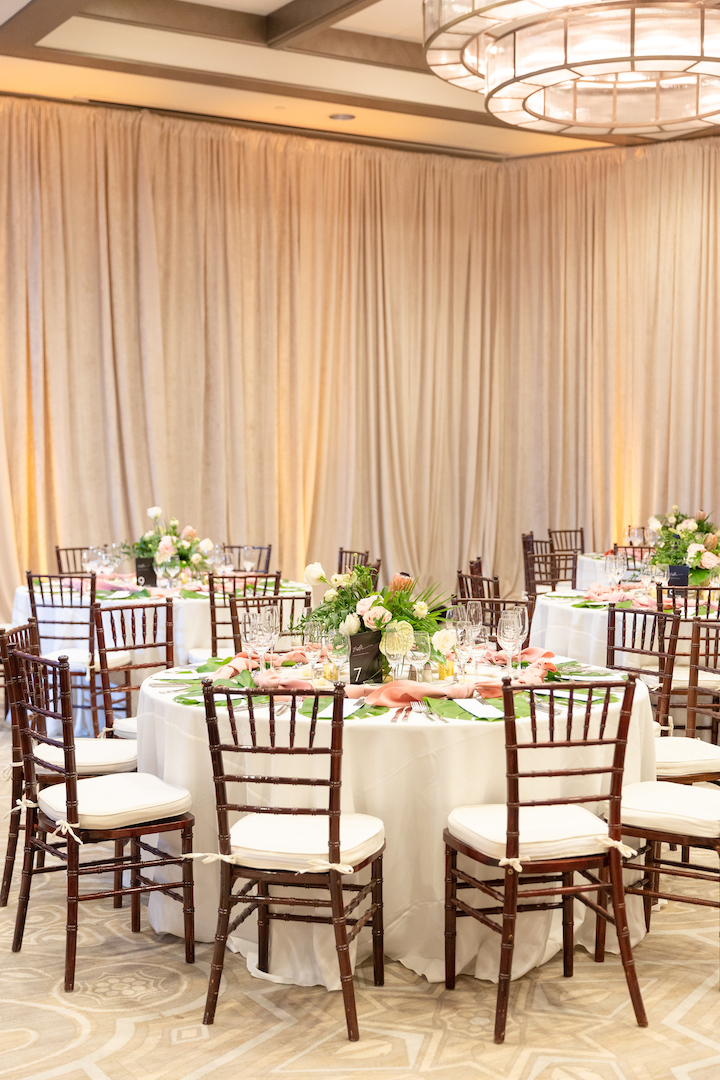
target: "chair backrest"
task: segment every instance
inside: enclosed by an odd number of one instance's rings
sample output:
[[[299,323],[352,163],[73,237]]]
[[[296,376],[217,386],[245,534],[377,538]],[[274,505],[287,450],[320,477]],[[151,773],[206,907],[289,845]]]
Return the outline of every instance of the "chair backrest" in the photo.
[[[232,595],[228,597],[233,646],[236,655],[242,648],[241,617],[243,611],[261,611],[269,606],[276,607],[279,613],[280,635],[275,646],[277,651],[288,651],[296,643],[292,640],[302,633],[297,629],[299,620],[311,610],[311,597],[309,593],[261,597],[237,597]]]
[[[627,682],[589,682],[528,688],[520,697],[529,705],[529,717],[517,719],[515,693],[508,678],[503,678],[503,694],[507,771],[507,859],[517,859],[519,855],[519,812],[521,807],[608,803],[606,818],[611,839],[621,840],[620,804],[625,753],[636,678],[630,675]],[[550,753],[560,751],[555,769]],[[532,757],[537,757],[540,768],[532,766]],[[529,798],[527,793],[539,793],[540,797]]]
[[[527,609],[528,615],[528,634],[522,645],[523,649],[529,644],[530,630],[535,604],[535,597],[530,597],[526,600],[479,598],[471,602],[480,606],[482,624],[487,627],[489,643],[497,643],[497,628],[500,616],[504,610],[516,607],[523,607]],[[458,603],[462,604],[463,600],[458,597]]]
[[[55,648],[74,648],[87,647],[90,660],[94,655],[94,627],[92,608],[95,602],[96,582],[95,572],[89,575],[65,574],[36,574],[26,571],[32,617],[36,619],[42,652],[54,651],[49,642],[55,642]]]
[[[174,662],[173,600],[169,597],[164,601],[149,603],[131,603],[103,607],[99,602],[94,605],[93,613],[97,637],[99,664],[106,727],[112,731],[115,707],[122,703],[126,717],[132,714],[131,693],[139,690],[142,680],[153,670],[173,668]],[[125,663],[121,653],[130,653],[130,658]]]
[[[500,598],[499,577],[485,577],[473,574],[466,574],[459,570],[457,574],[458,584],[458,598]]]
[[[538,587],[548,587],[554,592],[559,582],[568,582],[574,590],[576,585],[578,552],[555,552],[539,553],[535,551],[525,553],[525,565],[526,591],[529,597],[537,595]]]
[[[216,575],[212,573],[208,574],[211,634],[211,652],[213,656],[225,655],[228,649],[235,646],[236,640],[233,630],[230,609],[230,598],[235,596],[239,601],[261,599],[273,602],[278,599],[281,579],[279,570],[275,575],[254,574],[250,575]],[[239,650],[235,649],[233,656]],[[297,594],[292,594],[295,599]]]
[[[30,618],[27,624],[7,629],[0,627],[0,659],[5,676],[5,690],[7,707],[10,713],[12,737],[12,758],[14,763],[21,761],[21,755],[20,732],[15,702],[12,697],[13,689],[12,681],[9,676],[8,656],[10,647],[32,655],[40,656],[40,643],[37,624],[34,619]]]
[[[242,565],[243,553],[249,549],[254,553],[255,559],[255,564],[251,570],[266,574],[269,572],[269,567],[272,545],[241,545],[223,544],[223,549],[232,553],[233,560],[235,568],[238,572],[244,572],[244,566]]]
[[[369,551],[361,552],[341,548],[339,549],[338,566],[338,574],[350,572],[354,566],[358,565],[367,566],[369,563]]]
[[[22,749],[25,796],[29,802],[37,802],[37,768],[51,772],[63,780],[66,786],[66,821],[71,825],[78,826],[77,776],[69,663],[66,657],[60,657],[59,661],[47,660],[33,654],[20,651],[11,645],[8,651],[9,678],[12,684],[12,698],[16,709]],[[42,756],[45,744],[63,751],[63,766],[51,762]],[[59,726],[61,731],[60,738],[47,736],[47,728]]]
[[[374,563],[369,563],[367,564],[371,572],[373,581],[373,586],[377,588],[382,563],[382,559],[378,558]]]
[[[692,621],[692,628],[687,710],[686,737],[695,737],[699,716],[711,721],[702,725],[703,728],[709,728],[715,737],[710,741],[717,743],[720,726],[720,703],[717,693],[708,694],[707,688],[702,695],[702,701],[698,703],[698,691],[702,692],[703,688],[700,684],[700,673],[716,676],[720,685],[720,619],[697,618]]]
[[[656,718],[664,728],[668,725],[670,694],[679,634],[680,620],[677,615],[655,611],[637,611],[629,609],[619,609],[611,602],[608,611],[607,651],[607,667],[642,677],[656,679],[658,686],[650,691],[657,704]]]
[[[639,570],[643,562],[644,562],[652,556],[654,550],[651,546],[625,545],[618,545],[616,542],[613,546],[613,554],[624,554],[626,558],[628,570]]]
[[[61,547],[55,546],[58,574],[75,573],[79,573],[83,572],[82,559],[82,551],[88,549],[89,545],[77,547]]]
[[[469,574],[476,576],[483,576],[482,559],[481,555],[476,557],[477,558],[469,560]]]
[[[581,554],[585,552],[584,535],[584,527],[572,529],[547,529],[552,550],[558,552],[575,551]]]
[[[686,666],[690,664],[692,624],[695,619],[720,619],[720,586],[706,587],[690,587],[656,585],[656,605],[658,610],[673,612],[680,616],[680,627],[675,664]]]
[[[333,690],[303,691],[230,690],[216,687],[210,679],[204,679],[203,691],[216,797],[220,854],[231,854],[229,814],[250,813],[323,816],[328,818],[328,862],[338,863],[340,859],[340,799],[341,795],[344,685],[336,682]],[[256,789],[260,785],[269,785],[272,794],[262,805],[230,801],[227,784],[249,783]],[[307,802],[315,802],[312,806],[298,807],[295,790],[306,789]],[[273,797],[280,788],[291,788],[294,797],[283,805],[283,799]],[[331,723],[318,719],[318,712],[333,704]],[[303,700],[311,703],[309,715],[299,713]],[[290,706],[285,715],[277,715],[280,701]],[[226,733],[225,712],[228,718],[229,738],[221,734],[220,725]],[[268,705],[262,706],[255,700],[260,697]],[[304,761],[308,765],[304,771],[299,763]],[[273,761],[278,761],[278,772],[273,767]]]

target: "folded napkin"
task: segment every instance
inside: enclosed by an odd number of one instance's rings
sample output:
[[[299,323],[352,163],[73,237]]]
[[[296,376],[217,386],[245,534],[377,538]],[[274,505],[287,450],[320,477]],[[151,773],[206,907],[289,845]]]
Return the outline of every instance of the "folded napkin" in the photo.
[[[503,694],[501,686],[496,679],[487,679],[465,684],[446,684],[439,686],[406,680],[397,680],[379,686],[371,684],[347,684],[346,689],[346,697],[355,699],[365,697],[367,704],[397,708],[410,705],[414,701],[419,701],[425,698],[471,698],[476,691],[482,697],[499,697]]]
[[[300,690],[313,691],[314,687],[311,681],[293,676],[286,672],[274,671],[267,671],[259,672],[254,675],[256,687],[260,689],[274,690],[278,689],[283,690]]]
[[[609,586],[596,583],[588,588],[584,595],[584,599],[593,602],[599,602],[618,603],[627,599],[625,592],[620,589],[615,589]]]
[[[554,658],[554,652],[535,647],[528,647],[520,652],[520,660],[532,664],[539,660],[550,661]],[[507,656],[506,651],[502,650],[494,651],[488,650],[485,656],[485,661],[489,663],[500,665],[506,665],[507,661]],[[554,664],[547,664],[547,670],[556,670]],[[517,658],[518,654],[514,652],[513,659]]]
[[[259,668],[259,655],[255,650],[251,653],[246,649],[239,653],[230,661],[213,674],[213,680],[232,678],[243,670],[253,670]],[[277,668],[284,664],[291,663],[308,663],[307,657],[304,649],[299,648],[280,654],[264,654],[265,660]]]

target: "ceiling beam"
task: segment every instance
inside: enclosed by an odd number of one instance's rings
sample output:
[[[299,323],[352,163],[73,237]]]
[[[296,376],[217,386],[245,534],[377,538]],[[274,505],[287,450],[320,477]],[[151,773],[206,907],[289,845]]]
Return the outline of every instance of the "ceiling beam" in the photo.
[[[32,46],[82,9],[86,0],[32,0],[0,27],[0,52],[5,53],[7,48]]]
[[[267,44],[273,47],[284,46],[293,40],[308,32],[332,25],[356,12],[373,5],[378,0],[292,0],[267,16]]]
[[[286,50],[369,64],[376,66],[382,66],[434,76],[426,63],[422,46],[414,42],[358,32],[328,28],[306,33],[286,45]]]
[[[261,45],[266,43],[266,16],[195,3],[186,3],[179,0],[85,0],[80,14],[84,17],[145,27]]]

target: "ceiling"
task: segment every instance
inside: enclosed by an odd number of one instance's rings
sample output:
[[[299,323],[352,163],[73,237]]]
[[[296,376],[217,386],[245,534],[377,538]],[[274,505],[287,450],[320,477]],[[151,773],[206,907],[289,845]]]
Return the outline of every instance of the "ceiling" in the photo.
[[[427,70],[422,51],[422,0],[292,0],[282,5],[273,0],[0,0],[0,92],[161,109],[418,149],[443,151],[492,159],[552,153],[603,146],[618,138],[599,141],[523,131],[508,127],[485,111],[481,96],[443,82]]]

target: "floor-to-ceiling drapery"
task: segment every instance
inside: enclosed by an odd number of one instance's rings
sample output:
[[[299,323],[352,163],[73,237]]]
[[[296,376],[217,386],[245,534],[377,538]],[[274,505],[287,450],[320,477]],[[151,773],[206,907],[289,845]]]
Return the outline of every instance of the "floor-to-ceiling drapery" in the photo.
[[[677,500],[693,512],[720,492],[714,426],[719,394],[716,340],[718,139],[630,150],[608,150],[497,164],[339,144],[129,111],[7,99],[0,102],[0,213],[4,257],[0,266],[0,481],[1,529],[0,614],[7,611],[21,570],[49,565],[53,544],[91,543],[136,536],[147,527],[144,508],[156,504],[215,539],[274,544],[274,563],[293,576],[317,557],[330,569],[339,544],[367,547],[390,570],[405,569],[451,586],[456,568],[480,551],[508,589],[518,586],[520,529],[584,523],[590,543],[606,544],[628,523]]]

